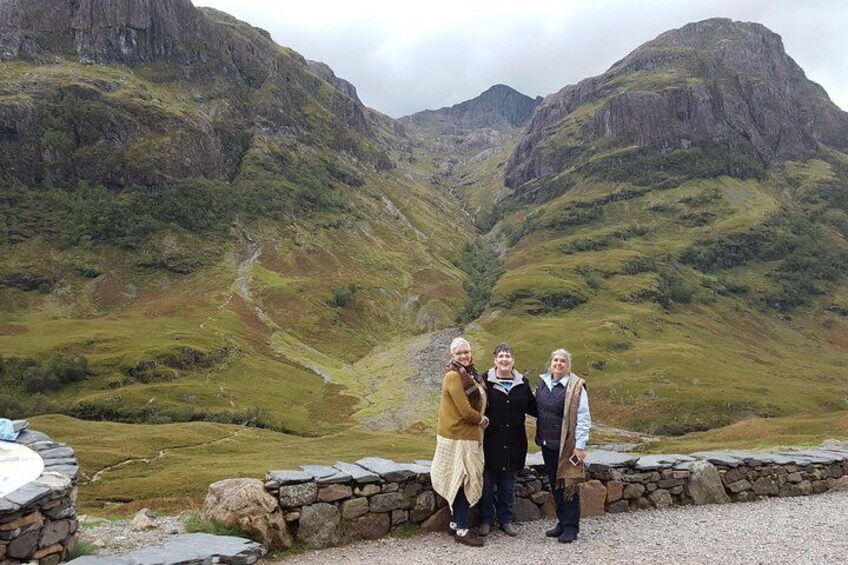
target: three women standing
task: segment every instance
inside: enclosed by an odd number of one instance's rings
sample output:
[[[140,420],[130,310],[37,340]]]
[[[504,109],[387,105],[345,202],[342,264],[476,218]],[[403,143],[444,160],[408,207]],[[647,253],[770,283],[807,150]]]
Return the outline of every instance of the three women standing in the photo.
[[[584,461],[591,422],[585,381],[571,372],[571,354],[563,349],[557,349],[551,356],[548,372],[542,375],[534,397],[524,377],[514,370],[514,350],[507,344],[499,344],[494,350],[494,366],[483,381],[474,367],[471,347],[465,339],[456,337],[450,345],[451,360],[446,369],[440,403],[436,450],[431,467],[433,489],[449,503],[451,511],[451,528],[458,542],[480,547],[485,543],[469,526],[469,508],[482,498],[480,536],[490,532],[496,514],[502,529],[510,536],[517,536],[513,510],[517,472],[524,468],[527,449],[525,415],[537,416],[536,443],[540,446],[556,505],[557,525],[545,533],[547,537],[556,537],[560,543],[570,543],[578,537],[580,516],[579,484],[585,477]]]

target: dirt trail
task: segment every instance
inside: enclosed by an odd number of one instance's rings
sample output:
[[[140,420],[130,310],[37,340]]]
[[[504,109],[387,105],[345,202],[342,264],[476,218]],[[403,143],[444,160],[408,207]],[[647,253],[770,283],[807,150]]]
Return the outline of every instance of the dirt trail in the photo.
[[[157,460],[164,458],[167,453],[185,449],[210,446],[230,440],[234,439],[241,434],[241,431],[235,431],[230,435],[207,442],[168,448],[160,450],[156,456],[152,458],[138,458],[128,459],[112,465],[103,468],[98,471],[89,479],[85,476],[81,477],[80,484],[91,484],[100,481],[105,473],[133,464],[149,464]]]

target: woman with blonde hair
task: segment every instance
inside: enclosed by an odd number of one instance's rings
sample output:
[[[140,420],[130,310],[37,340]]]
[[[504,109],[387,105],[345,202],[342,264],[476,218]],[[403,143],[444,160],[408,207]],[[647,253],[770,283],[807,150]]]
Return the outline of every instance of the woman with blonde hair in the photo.
[[[576,540],[579,532],[580,506],[579,485],[585,478],[586,443],[588,442],[591,419],[585,383],[583,379],[571,372],[572,358],[566,349],[556,349],[551,355],[547,373],[540,375],[541,381],[536,388],[537,426],[535,442],[540,446],[556,505],[557,525],[545,533],[547,537],[556,537],[560,543],[570,543]]]
[[[451,512],[451,528],[457,542],[472,546],[483,546],[485,541],[469,528],[469,509],[481,498],[484,460],[482,441],[484,428],[488,425],[488,418],[484,415],[487,401],[486,388],[473,364],[473,358],[470,344],[463,338],[459,337],[454,339],[450,345],[451,360],[447,366],[443,382],[439,411],[436,449],[431,468],[431,479],[434,490],[449,503]]]

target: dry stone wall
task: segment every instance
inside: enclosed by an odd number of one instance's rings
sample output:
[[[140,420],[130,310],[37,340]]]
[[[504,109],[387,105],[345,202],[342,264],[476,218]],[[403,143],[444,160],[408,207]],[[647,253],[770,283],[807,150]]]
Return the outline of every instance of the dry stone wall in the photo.
[[[848,442],[829,441],[814,449],[768,452],[728,451],[702,452],[689,455],[637,455],[601,450],[590,451],[587,461],[589,480],[580,486],[582,515],[586,516],[683,505],[750,501],[776,496],[798,496],[824,492],[848,481]],[[434,493],[430,481],[430,461],[422,460],[405,464],[371,456],[353,464],[340,462],[332,466],[306,465],[297,470],[271,471],[266,477],[265,488],[278,501],[292,539],[310,548],[322,548],[365,539],[375,539],[411,525],[425,531],[446,530],[449,520],[449,509],[444,499]],[[517,481],[515,511],[517,520],[521,522],[555,517],[554,503],[540,454],[531,454]]]
[[[43,472],[35,480],[0,498],[0,565],[18,565],[22,563],[44,565],[56,565],[66,556],[75,543],[78,526],[76,510],[78,466],[73,449],[64,444],[53,442],[49,436],[37,431],[29,430],[27,421],[20,420],[13,422],[14,429],[20,432],[15,441],[38,453],[44,462]]]

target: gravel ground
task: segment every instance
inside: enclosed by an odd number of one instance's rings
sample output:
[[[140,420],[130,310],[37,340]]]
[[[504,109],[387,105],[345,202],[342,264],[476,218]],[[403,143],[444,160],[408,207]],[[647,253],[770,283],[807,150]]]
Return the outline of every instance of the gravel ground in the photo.
[[[567,545],[543,537],[544,530],[553,525],[545,520],[519,525],[519,538],[511,539],[500,533],[490,535],[485,548],[471,548],[457,544],[446,534],[431,534],[400,539],[389,538],[337,548],[302,553],[273,562],[277,565],[329,563],[335,565],[358,563],[415,565],[465,564],[483,561],[508,564],[537,564],[682,563],[690,564],[724,563],[756,564],[845,563],[848,559],[848,492],[833,492],[815,496],[775,499],[756,502],[643,511],[584,519],[581,523],[581,535],[577,542]]]
[[[130,520],[105,520],[80,516],[80,539],[90,542],[96,555],[112,555],[132,551],[143,547],[160,545],[178,534],[185,533],[183,518],[178,516],[164,516],[156,518],[156,527],[145,529],[134,528]]]

